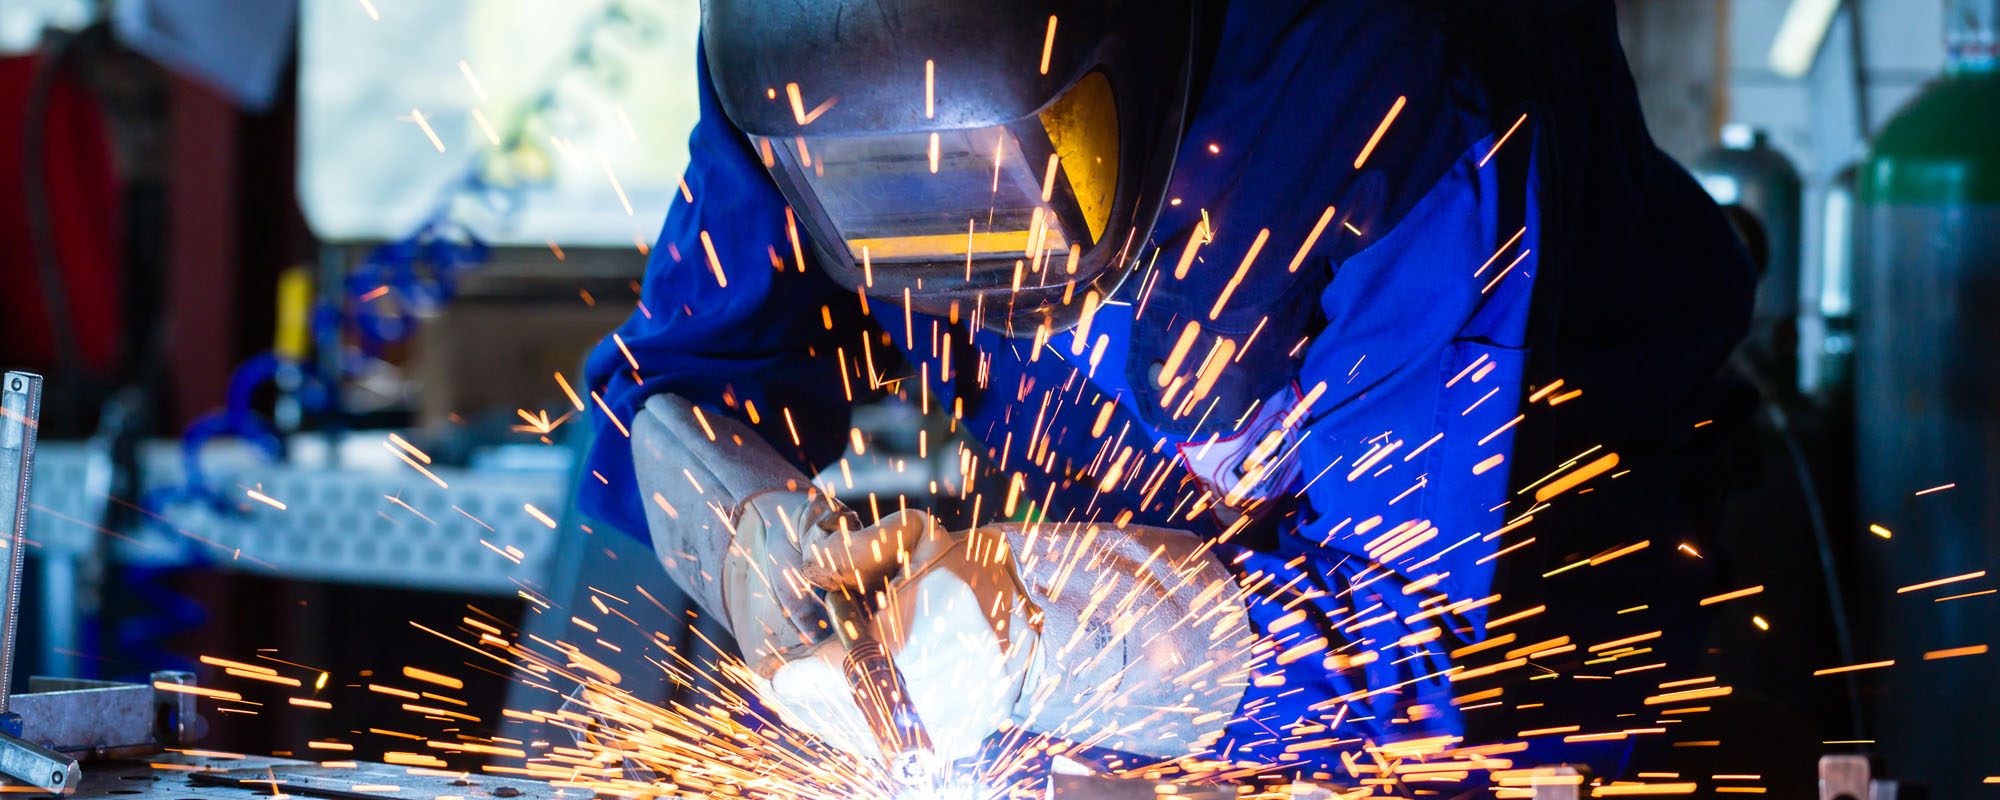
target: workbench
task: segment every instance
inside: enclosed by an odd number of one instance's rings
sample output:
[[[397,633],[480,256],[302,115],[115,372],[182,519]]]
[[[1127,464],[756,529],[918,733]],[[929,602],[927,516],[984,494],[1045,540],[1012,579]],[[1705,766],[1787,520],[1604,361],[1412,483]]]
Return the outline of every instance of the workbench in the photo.
[[[86,763],[75,798],[98,800],[253,800],[258,797],[298,797],[331,800],[436,800],[490,798],[541,800],[591,797],[593,792],[579,787],[560,787],[540,781],[364,762],[316,762],[189,750],[125,760]],[[31,795],[37,798],[54,798],[50,795]]]

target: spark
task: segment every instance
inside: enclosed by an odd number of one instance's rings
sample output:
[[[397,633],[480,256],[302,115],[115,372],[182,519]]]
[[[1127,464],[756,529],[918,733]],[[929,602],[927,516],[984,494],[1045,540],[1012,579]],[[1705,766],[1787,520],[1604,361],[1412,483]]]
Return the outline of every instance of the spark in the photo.
[[[411,112],[412,118],[439,153],[446,153],[446,147],[419,109],[412,107]]]
[[[703,247],[708,264],[717,282],[719,287],[725,288],[729,285],[710,235],[703,229],[699,234],[699,239]]]
[[[627,216],[635,216],[635,211],[626,193],[608,161],[600,150],[595,155],[604,173],[615,192]]]
[[[605,403],[600,395],[593,390],[590,394],[593,401],[625,438],[630,438],[629,429]]]
[[[806,123],[806,111],[804,107],[801,93],[798,83],[786,83],[785,91],[797,123],[803,127]]]
[[[404,666],[401,673],[406,677],[456,690],[465,688],[462,680],[427,670],[411,666]]]
[[[933,59],[925,59],[925,113],[926,119],[935,119],[935,65]],[[933,149],[935,150],[937,138],[935,133],[932,137]],[[934,156],[934,165],[932,171],[936,173],[935,160]]]
[[[441,488],[449,488],[445,482],[426,467],[412,458],[405,452],[395,447],[386,440],[383,444],[384,448],[396,456],[405,463],[423,475]]]
[[[277,671],[271,668],[242,662],[229,660],[207,655],[203,655],[198,658],[201,663],[216,666],[273,676],[278,675]]]
[[[1617,466],[1619,459],[1616,453],[1609,453],[1553,481],[1536,491],[1534,496],[1537,502],[1545,502]]]
[[[380,18],[378,10],[370,0],[359,0],[360,4],[372,21],[379,22]]]
[[[471,115],[474,121],[491,146],[499,147],[501,143],[501,139],[497,131],[480,109],[475,108],[471,110]]]
[[[246,489],[247,496],[251,499],[269,506],[281,511],[287,510],[287,506],[283,503],[254,488]]]
[[[1896,661],[1892,659],[1816,670],[1812,674],[1817,677],[1827,675],[1883,668],[1894,666]]]
[[[1525,226],[1520,229],[1498,248],[1494,252],[1474,273],[1472,277],[1479,277],[1498,260],[1500,256],[1508,250],[1525,235]],[[1539,400],[1540,396],[1531,396],[1530,403]],[[1560,378],[1552,386],[1561,384]],[[1546,389],[1536,394],[1545,394]]]
[[[392,432],[387,437],[390,442],[418,459],[424,464],[428,465],[432,463],[432,458],[399,435]]]
[[[1923,496],[1952,489],[1956,487],[1956,482],[1948,483],[1922,490],[1915,492],[1913,496]]]
[[[1891,539],[1893,534],[1891,530],[1879,524],[1869,524],[1868,531],[1884,539]]]
[[[1702,599],[1699,603],[1700,606],[1707,606],[1761,593],[1765,587],[1760,585],[1750,587],[1720,594]]]
[[[1049,73],[1058,18],[1053,14],[1049,18],[1042,51],[1039,70],[1040,74],[1045,75]]]
[[[1988,652],[1988,645],[1976,645],[1928,651],[1924,655],[1924,660],[1929,661],[1958,657],[1984,654]]]
[[[585,407],[581,399],[560,371],[554,373],[555,380],[563,392],[577,411],[584,411]]]
[[[1477,164],[1477,168],[1483,168],[1506,142],[1521,126],[1527,120],[1527,114],[1523,113],[1493,145]]]
[[[1269,238],[1270,231],[1267,227],[1260,230],[1235,272],[1218,295],[1209,313],[1210,321],[1218,319],[1225,305],[1245,277],[1252,264]]]
[[[1943,578],[1902,587],[1896,590],[1896,594],[1904,594],[1949,584],[1982,578],[1987,574],[1984,570]]]
[[[239,693],[195,685],[175,683],[163,681],[155,681],[151,684],[157,690],[198,696],[217,700],[232,701],[239,701],[243,699]]]
[[[1399,96],[1359,153],[1353,163],[1353,168],[1357,170],[1361,169],[1367,159],[1406,104],[1407,96]]]
[[[467,60],[461,58],[458,62],[459,70],[474,93],[481,102],[486,102],[489,98],[481,83],[476,77]]]

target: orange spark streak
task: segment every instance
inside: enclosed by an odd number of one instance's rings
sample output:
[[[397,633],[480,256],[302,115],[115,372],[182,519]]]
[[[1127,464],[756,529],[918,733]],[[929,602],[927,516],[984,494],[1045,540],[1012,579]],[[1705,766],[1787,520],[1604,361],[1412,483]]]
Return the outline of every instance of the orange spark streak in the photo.
[[[406,677],[456,690],[464,688],[464,681],[453,677],[411,666],[404,666],[401,673]]]
[[[590,396],[594,402],[621,433],[621,434],[630,439],[630,433],[626,426],[617,417],[605,403],[597,392],[593,391]]]
[[[806,114],[799,85],[795,82],[786,84],[785,91],[797,123],[802,126],[807,124]]]
[[[559,386],[578,412],[583,411],[585,407],[582,400],[560,372],[555,372],[554,377]]]
[[[1762,584],[1746,588],[1724,593],[1702,599],[1698,605],[1707,606],[1731,600],[1754,595],[1761,593],[1765,588]]]
[[[194,695],[218,700],[235,701],[242,701],[242,696],[238,693],[194,685],[171,683],[160,681],[153,681],[154,689],[165,691]]]
[[[1490,268],[1502,254],[1514,245],[1525,233],[1525,227],[1522,227],[1495,251],[1492,256],[1475,271],[1473,277],[1480,277],[1486,269]]]
[[[1269,238],[1270,230],[1266,228],[1260,230],[1235,272],[1218,296],[1209,314],[1209,320],[1216,320],[1227,302],[1241,283],[1255,259]]]
[[[1872,669],[1885,668],[1895,665],[1896,661],[1892,659],[1816,670],[1812,674],[1816,676],[1820,676]]]
[[[1553,481],[1535,492],[1536,502],[1545,502],[1617,466],[1619,460],[1616,453],[1609,453]]]
[[[1044,75],[1048,74],[1051,64],[1054,37],[1056,32],[1058,18],[1052,14],[1049,19],[1042,52],[1039,71]]]
[[[1407,101],[1406,96],[1399,96],[1358,155],[1353,163],[1355,169],[1360,169],[1405,105]]]
[[[1898,595],[1963,581],[1980,579],[1986,575],[1986,571],[1983,570],[1930,581],[1903,587],[1896,589]]]
[[[1523,113],[1495,143],[1479,161],[1476,168],[1483,168],[1505,143],[1527,119],[1527,114]]]
[[[1295,273],[1300,267],[1319,238],[1335,214],[1335,207],[1330,205],[1323,213],[1302,244],[1288,266],[1288,272]]]
[[[728,287],[727,279],[710,236],[706,230],[701,230],[698,235],[704,249],[707,261],[720,287]]]

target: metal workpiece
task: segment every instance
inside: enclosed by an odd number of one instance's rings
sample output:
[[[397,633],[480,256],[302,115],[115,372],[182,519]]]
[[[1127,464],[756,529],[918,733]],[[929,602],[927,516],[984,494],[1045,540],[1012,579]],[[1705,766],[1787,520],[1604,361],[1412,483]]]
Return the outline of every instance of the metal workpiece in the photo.
[[[163,747],[186,746],[200,739],[206,732],[206,722],[199,716],[196,696],[190,693],[160,688],[164,685],[193,686],[196,682],[194,672],[166,670],[153,672],[151,676],[153,697],[153,739]]]
[[[63,752],[96,757],[119,757],[158,750],[154,729],[155,689],[145,684],[37,677],[29,679],[29,692],[14,696],[15,710],[22,716],[23,728],[20,738]]]
[[[78,763],[67,755],[31,742],[0,733],[0,773],[14,780],[43,790],[52,794],[69,795],[75,792],[81,778],[81,772]]]

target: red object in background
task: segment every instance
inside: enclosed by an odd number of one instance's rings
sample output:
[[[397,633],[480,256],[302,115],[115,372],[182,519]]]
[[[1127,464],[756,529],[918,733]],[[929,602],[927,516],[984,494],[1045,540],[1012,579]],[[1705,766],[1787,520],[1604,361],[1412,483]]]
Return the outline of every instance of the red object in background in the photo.
[[[98,376],[109,376],[117,365],[125,320],[122,305],[123,221],[113,153],[102,114],[86,88],[70,74],[57,77],[41,122],[45,149],[40,155],[55,257],[63,276],[79,355]],[[33,55],[0,59],[0,361],[7,369],[30,368],[52,374],[77,368],[56,363],[57,351],[31,233],[28,202],[25,137],[30,96],[40,58]]]

